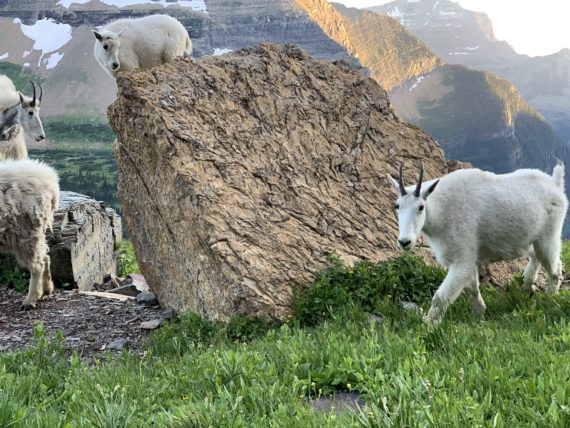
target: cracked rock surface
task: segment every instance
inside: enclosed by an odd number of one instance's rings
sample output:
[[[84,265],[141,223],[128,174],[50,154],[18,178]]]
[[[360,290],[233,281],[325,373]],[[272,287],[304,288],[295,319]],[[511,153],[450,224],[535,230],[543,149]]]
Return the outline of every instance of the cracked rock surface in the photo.
[[[447,164],[440,146],[420,128],[401,122],[393,112],[385,91],[373,80],[342,62],[332,63],[313,59],[297,47],[266,44],[216,57],[205,57],[195,63],[185,58],[151,70],[137,70],[119,75],[118,99],[109,109],[109,119],[118,139],[113,150],[118,163],[119,196],[124,208],[123,219],[134,245],[141,270],[160,303],[181,312],[190,309],[208,317],[222,320],[237,316],[284,319],[288,315],[294,287],[306,285],[325,264],[327,256],[334,252],[350,262],[362,259],[379,260],[396,252],[397,220],[393,209],[394,195],[385,174],[396,175],[401,161],[405,164],[407,183],[415,182],[419,160],[424,160],[427,180],[447,173]]]

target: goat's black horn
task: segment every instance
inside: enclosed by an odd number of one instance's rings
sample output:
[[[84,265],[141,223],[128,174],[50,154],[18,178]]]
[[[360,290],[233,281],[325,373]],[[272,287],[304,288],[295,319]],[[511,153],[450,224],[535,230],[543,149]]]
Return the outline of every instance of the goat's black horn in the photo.
[[[423,162],[420,162],[420,170],[418,182],[415,190],[414,193],[415,196],[419,198],[420,194],[423,178],[424,169]]]
[[[34,106],[35,106],[36,102],[36,88],[34,83],[30,79],[30,82],[33,88],[33,99],[31,105]]]
[[[407,193],[404,186],[403,179],[403,164],[400,165],[399,174],[399,182],[400,192],[402,196],[405,196]]]

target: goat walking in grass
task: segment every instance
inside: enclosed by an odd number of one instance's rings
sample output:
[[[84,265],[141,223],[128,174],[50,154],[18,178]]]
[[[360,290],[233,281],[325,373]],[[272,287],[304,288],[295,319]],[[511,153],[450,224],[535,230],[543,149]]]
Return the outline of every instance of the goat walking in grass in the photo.
[[[8,159],[27,159],[28,153],[25,140],[26,136],[37,141],[42,141],[45,137],[43,126],[39,115],[42,96],[41,86],[39,96],[40,97],[36,97],[36,87],[32,81],[33,93],[33,98],[27,97],[17,91],[12,82],[7,76],[0,75],[0,126],[3,130],[0,136],[0,161]]]
[[[50,294],[53,290],[53,284],[50,271],[50,259],[45,235],[46,229],[52,227],[54,213],[58,206],[59,200],[59,179],[54,169],[38,161],[27,160],[7,160],[0,163],[0,252],[14,254],[18,263],[29,270],[31,274],[28,294],[22,305],[23,309],[32,309],[41,297]]]
[[[529,262],[524,271],[524,286],[533,291],[540,264],[545,269],[549,277],[546,293],[553,294],[558,292],[562,277],[560,256],[562,228],[568,205],[568,201],[564,189],[564,165],[560,163],[554,168],[552,176],[536,169],[521,169],[508,174],[499,175],[475,169],[458,170],[436,180],[423,182],[423,165],[421,165],[417,186],[405,187],[403,180],[403,168],[400,169],[398,182],[388,174],[389,179],[399,195],[396,204],[399,222],[398,245],[405,250],[412,250],[421,234],[425,236],[439,263],[448,268],[448,274],[434,296],[426,321],[433,323],[440,322],[448,306],[456,300],[463,290],[467,289],[472,298],[472,306],[475,314],[483,314],[486,307],[479,290],[478,265],[529,256]]]
[[[192,43],[184,26],[176,19],[167,15],[151,15],[135,19],[120,19],[107,24],[99,30],[93,30],[96,40],[94,47],[94,56],[101,66],[112,78],[116,78],[118,72],[127,71],[136,68],[148,69],[171,61],[180,56],[190,57],[192,53]]]

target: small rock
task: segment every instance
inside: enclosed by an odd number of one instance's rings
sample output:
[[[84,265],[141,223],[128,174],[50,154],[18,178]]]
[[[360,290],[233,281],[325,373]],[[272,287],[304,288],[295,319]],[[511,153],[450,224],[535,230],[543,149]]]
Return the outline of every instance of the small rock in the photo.
[[[129,342],[128,340],[124,338],[120,338],[108,344],[107,343],[106,349],[111,350],[115,350],[120,351],[124,349],[128,344]]]
[[[312,401],[311,403],[314,409],[326,412],[334,410],[338,413],[343,410],[364,408],[366,404],[364,400],[360,394],[355,392],[341,392],[325,397],[321,397]]]
[[[165,308],[161,310],[161,315],[165,320],[169,320],[175,317],[176,316],[176,312],[171,308]]]
[[[161,326],[162,322],[162,320],[158,319],[154,319],[152,320],[143,322],[140,324],[140,328],[146,330],[153,330]]]
[[[110,293],[125,295],[134,297],[138,296],[141,292],[137,288],[135,285],[131,284],[129,285],[123,285],[108,291]]]
[[[142,292],[146,292],[150,291],[149,287],[146,281],[146,280],[142,274],[138,274],[132,273],[128,275],[127,276],[121,285],[131,285],[135,286],[138,290]]]
[[[416,313],[421,313],[421,309],[417,303],[409,301],[403,301],[402,300],[401,305],[404,310],[413,311],[418,312]]]
[[[374,315],[376,314],[367,313],[367,320],[369,324],[377,324],[379,325],[383,323],[383,318],[380,316]]]
[[[136,296],[136,302],[143,305],[148,306],[158,305],[158,302],[154,293],[150,292],[142,292]]]
[[[118,288],[121,285],[119,280],[115,275],[111,274],[108,274],[104,276],[103,281],[103,288],[107,290],[114,289]]]

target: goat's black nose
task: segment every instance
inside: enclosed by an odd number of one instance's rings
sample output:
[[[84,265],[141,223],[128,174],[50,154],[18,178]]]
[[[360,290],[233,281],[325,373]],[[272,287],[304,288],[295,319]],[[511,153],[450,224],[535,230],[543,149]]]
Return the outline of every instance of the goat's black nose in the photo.
[[[404,240],[398,240],[399,244],[404,248],[408,247],[411,243],[411,240],[406,239]]]
[[[116,62],[112,63],[112,65],[113,69],[117,69],[119,68],[119,64]]]
[[[39,135],[37,138],[37,141],[41,141],[44,140],[45,137],[43,135]]]

